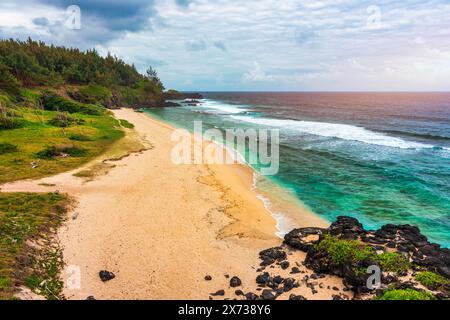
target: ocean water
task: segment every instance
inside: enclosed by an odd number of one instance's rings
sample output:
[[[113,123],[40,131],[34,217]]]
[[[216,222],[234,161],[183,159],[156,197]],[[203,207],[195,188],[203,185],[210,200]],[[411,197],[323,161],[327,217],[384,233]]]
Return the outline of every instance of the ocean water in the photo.
[[[280,168],[278,174],[269,178],[272,182],[328,221],[333,221],[338,215],[349,215],[357,218],[368,228],[373,229],[388,223],[416,225],[431,240],[446,247],[450,247],[450,93],[205,93],[201,104],[197,106],[185,105],[181,108],[149,109],[150,114],[173,125],[193,130],[193,120],[203,120],[203,129],[216,128],[276,128],[280,129]]]

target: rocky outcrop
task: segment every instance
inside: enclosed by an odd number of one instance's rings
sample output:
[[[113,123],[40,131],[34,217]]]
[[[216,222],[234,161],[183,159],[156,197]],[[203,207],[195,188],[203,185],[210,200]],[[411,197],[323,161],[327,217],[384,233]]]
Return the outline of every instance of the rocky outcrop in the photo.
[[[277,299],[304,300],[303,292],[309,298],[321,292],[331,299],[336,300],[363,299],[415,299],[424,300],[433,299],[448,300],[450,296],[450,250],[434,243],[430,243],[417,227],[406,225],[386,225],[377,230],[366,230],[356,218],[341,216],[327,228],[297,228],[286,234],[282,245],[259,251],[260,262],[255,280],[256,290],[245,293],[239,289],[235,291],[235,296],[250,300],[273,300]],[[331,275],[342,278],[341,284],[325,282]],[[230,289],[241,285],[240,279],[234,276],[230,281]],[[297,250],[305,252],[307,257],[302,261],[297,260],[299,255],[295,254]]]
[[[375,231],[365,230],[360,222],[356,218],[341,216],[327,229],[313,228],[302,228],[293,230],[285,236],[284,243],[292,248],[307,252],[305,266],[320,274],[332,274],[343,278],[345,284],[358,294],[374,293],[374,291],[367,286],[367,282],[372,273],[368,272],[368,267],[375,266],[381,268],[381,288],[405,286],[400,278],[413,278],[417,272],[431,272],[450,280],[450,250],[439,245],[428,241],[426,236],[422,235],[417,227],[406,225],[386,225]],[[445,285],[439,296],[449,296]],[[416,290],[423,290],[416,286],[409,284]]]
[[[163,95],[164,100],[181,100],[192,99],[194,100],[203,99],[203,96],[199,93],[191,93],[173,92],[165,92]]]
[[[318,228],[314,228],[310,227],[308,228],[294,229],[286,235],[283,242],[293,248],[306,252],[313,246],[314,240],[319,240],[319,238],[323,233],[326,229]]]

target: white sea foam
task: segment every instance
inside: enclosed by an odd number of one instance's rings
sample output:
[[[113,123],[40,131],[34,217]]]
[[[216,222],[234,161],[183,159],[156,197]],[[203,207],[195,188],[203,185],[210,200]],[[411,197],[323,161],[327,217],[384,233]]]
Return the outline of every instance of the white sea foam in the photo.
[[[257,185],[258,179],[260,176],[258,172],[254,170],[253,175],[253,179],[252,190],[257,194],[256,196],[263,204],[266,210],[269,212],[276,222],[276,230],[275,235],[282,239],[283,239],[285,235],[293,229],[296,225],[282,212],[278,212],[273,210],[273,205],[270,199],[264,195],[259,192]]]
[[[227,114],[237,114],[242,113],[248,111],[247,109],[237,107],[237,106],[224,103],[217,101],[215,101],[204,99],[199,107],[199,108],[203,109],[208,110],[214,113]]]
[[[369,144],[405,149],[413,149],[432,148],[435,146],[418,142],[406,141],[400,138],[388,136],[384,134],[371,131],[361,127],[351,125],[320,122],[262,118],[255,118],[247,116],[230,116],[234,119],[263,126],[277,127],[283,129],[288,129],[300,132],[319,136],[339,138],[344,140],[357,141]]]

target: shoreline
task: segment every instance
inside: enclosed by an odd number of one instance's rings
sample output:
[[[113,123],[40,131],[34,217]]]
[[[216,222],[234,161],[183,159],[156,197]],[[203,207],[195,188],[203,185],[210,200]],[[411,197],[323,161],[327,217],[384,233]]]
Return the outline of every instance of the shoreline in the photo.
[[[242,282],[240,289],[247,291],[256,290],[255,280],[259,263],[258,252],[266,248],[280,245],[280,240],[276,235],[276,222],[252,189],[253,177],[252,169],[239,164],[231,165],[175,165],[169,160],[172,147],[170,136],[173,128],[144,114],[127,109],[114,110],[115,117],[127,120],[135,125],[135,130],[152,148],[115,161],[115,166],[106,173],[90,181],[85,181],[72,175],[83,168],[35,181],[20,181],[2,186],[2,192],[28,191],[33,192],[63,192],[75,199],[77,203],[64,226],[60,229],[58,238],[62,246],[65,267],[61,275],[65,283],[64,296],[69,299],[85,299],[90,296],[100,299],[206,299],[220,288],[229,288],[229,276],[239,275]],[[116,275],[116,279],[103,283],[99,278],[100,270],[108,270]],[[81,287],[72,288],[70,282],[74,270],[78,270]],[[315,296],[302,292],[304,296],[314,299],[327,299],[331,296],[325,292]],[[235,298],[233,289],[219,299]],[[304,261],[303,253],[293,253],[297,261]],[[343,286],[340,279],[332,278],[333,286]],[[204,281],[207,275],[212,277],[212,281]],[[309,224],[304,226],[314,226],[312,219]]]
[[[245,160],[244,156],[237,151],[237,158],[231,156],[236,163],[232,165],[233,169],[244,170],[248,176],[248,180],[252,179],[251,186],[251,190],[254,194],[263,204],[266,210],[276,222],[276,230],[275,234],[278,238],[283,239],[284,235],[288,233],[295,228],[302,227],[316,227],[327,228],[331,223],[318,215],[306,206],[303,202],[292,195],[280,185],[268,178],[263,176]],[[166,126],[173,130],[186,128],[178,127],[157,117],[150,113],[144,111],[144,114],[154,121]],[[213,143],[225,151],[229,155],[231,152],[225,144],[215,141],[206,141],[206,143]],[[269,186],[270,191],[262,190],[257,184],[262,181]],[[193,139],[201,139],[203,137],[194,137]],[[189,131],[192,136],[194,136],[193,132]],[[283,198],[283,200],[278,200],[277,198]],[[276,193],[277,197],[271,193]]]

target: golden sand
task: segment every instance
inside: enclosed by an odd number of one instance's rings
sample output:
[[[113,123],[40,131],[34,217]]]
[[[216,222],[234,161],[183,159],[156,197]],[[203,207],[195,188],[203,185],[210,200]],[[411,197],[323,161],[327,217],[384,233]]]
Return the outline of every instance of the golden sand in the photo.
[[[252,169],[240,164],[228,165],[174,165],[171,160],[171,151],[174,144],[171,140],[173,128],[146,115],[127,109],[113,111],[116,117],[134,123],[136,132],[152,147],[145,151],[133,154],[115,162],[108,172],[89,181],[73,176],[81,169],[36,181],[21,181],[1,186],[4,192],[24,191],[37,192],[57,190],[68,193],[77,203],[67,222],[59,233],[66,269],[61,273],[66,285],[63,294],[70,299],[84,299],[90,295],[98,299],[208,299],[209,294],[220,289],[225,289],[227,298],[236,298],[226,275],[240,277],[243,284],[238,290],[257,292],[255,281],[259,264],[258,252],[263,249],[280,245],[281,241],[276,235],[276,222],[252,189]],[[298,226],[323,226],[327,224],[307,210],[298,209]],[[332,290],[326,290],[314,296],[306,286],[300,286],[294,292],[312,299],[331,298]],[[114,272],[117,278],[105,283],[101,281],[98,274],[101,269]],[[305,254],[294,253],[289,258],[293,267],[296,262],[300,266]],[[342,282],[336,278],[323,279],[324,286],[342,286]],[[76,270],[80,271],[80,288],[72,287],[76,282]],[[303,268],[306,273],[293,276],[299,279],[309,272]],[[203,280],[206,275],[212,276],[211,282]]]

